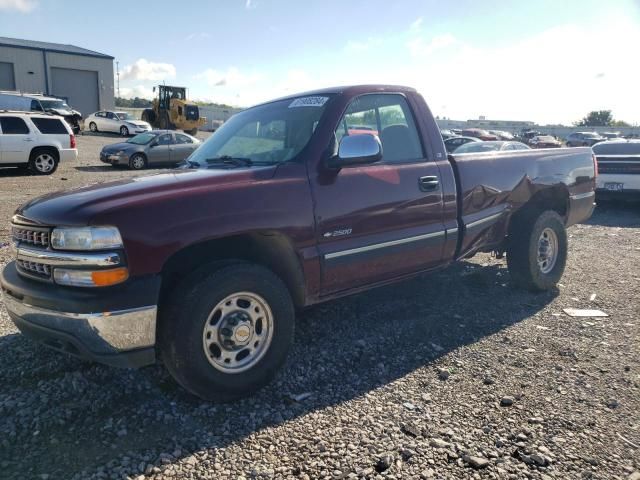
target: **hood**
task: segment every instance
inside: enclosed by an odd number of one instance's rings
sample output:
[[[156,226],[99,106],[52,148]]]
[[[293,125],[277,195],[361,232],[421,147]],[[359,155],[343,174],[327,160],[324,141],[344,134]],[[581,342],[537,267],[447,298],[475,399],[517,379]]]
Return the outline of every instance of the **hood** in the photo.
[[[71,116],[75,114],[73,113],[78,113],[68,109],[64,109],[48,108],[50,109],[46,109],[46,111],[62,116]]]
[[[107,153],[112,153],[123,150],[128,150],[135,149],[138,147],[143,147],[146,145],[138,145],[130,143],[124,142],[120,142],[115,144],[110,144],[103,147],[102,152]]]
[[[242,184],[270,179],[276,171],[276,165],[228,170],[216,169],[173,170],[166,173],[155,174],[90,185],[52,193],[32,200],[18,208],[15,213],[42,225],[88,225],[96,215],[113,214],[116,210],[142,206],[146,209],[154,209],[154,204],[179,203],[188,195],[208,195],[215,194],[215,190],[223,186],[228,189],[230,184]]]
[[[149,126],[151,125],[147,122],[138,120],[124,120],[125,123],[131,124],[137,126],[144,127]]]

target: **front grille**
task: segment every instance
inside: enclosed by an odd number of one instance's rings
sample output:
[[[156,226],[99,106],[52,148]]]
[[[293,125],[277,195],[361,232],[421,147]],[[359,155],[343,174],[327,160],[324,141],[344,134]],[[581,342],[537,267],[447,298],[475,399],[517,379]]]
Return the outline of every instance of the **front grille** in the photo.
[[[40,278],[47,279],[51,278],[51,268],[49,265],[18,259],[16,262],[19,270],[29,275],[32,275]]]
[[[50,231],[46,228],[29,227],[20,225],[12,225],[12,235],[14,242],[18,242],[21,244],[26,244],[41,247],[48,248],[50,240]]]

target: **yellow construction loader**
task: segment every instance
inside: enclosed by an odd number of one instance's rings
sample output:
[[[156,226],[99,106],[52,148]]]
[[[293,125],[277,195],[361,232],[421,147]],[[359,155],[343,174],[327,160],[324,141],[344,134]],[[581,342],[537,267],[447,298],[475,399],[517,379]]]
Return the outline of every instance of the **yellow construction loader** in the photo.
[[[200,115],[199,107],[186,99],[186,88],[173,86],[161,85],[157,87],[158,97],[154,99],[152,108],[146,109],[142,112],[142,120],[151,124],[154,128],[174,130],[178,129],[182,130],[191,135],[195,135],[200,127],[206,123],[206,118]]]

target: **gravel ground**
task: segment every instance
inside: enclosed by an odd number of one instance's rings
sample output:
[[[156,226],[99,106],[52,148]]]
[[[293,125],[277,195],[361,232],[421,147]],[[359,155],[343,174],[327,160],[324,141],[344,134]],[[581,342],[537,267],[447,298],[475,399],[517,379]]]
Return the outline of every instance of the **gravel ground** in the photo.
[[[251,398],[228,405],[209,405],[185,394],[159,365],[132,372],[87,363],[41,347],[20,336],[4,311],[0,311],[0,478],[77,479],[357,478],[640,479],[640,207],[616,204],[598,208],[590,222],[570,228],[570,255],[565,275],[557,291],[536,295],[511,289],[505,262],[482,254],[445,272],[380,289],[310,309],[299,316],[296,341],[287,364],[274,383]],[[99,147],[116,139],[88,135],[79,137],[80,159],[49,177],[30,177],[13,170],[0,171],[0,244],[8,240],[7,224],[15,207],[34,196],[58,189],[133,174],[101,165],[97,159]],[[607,318],[571,318],[561,311],[566,307],[599,308],[610,314]],[[10,260],[9,248],[0,248],[0,266]]]

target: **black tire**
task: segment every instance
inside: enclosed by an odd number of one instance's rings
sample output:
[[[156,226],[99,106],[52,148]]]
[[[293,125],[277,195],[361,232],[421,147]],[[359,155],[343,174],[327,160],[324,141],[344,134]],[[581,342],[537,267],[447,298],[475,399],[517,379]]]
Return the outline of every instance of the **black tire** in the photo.
[[[57,150],[49,148],[36,148],[31,152],[28,165],[30,171],[36,175],[50,175],[56,171],[59,163],[59,156]]]
[[[89,127],[90,131],[97,134],[98,130],[97,126],[95,122],[90,122]]]
[[[141,118],[142,120],[147,122],[151,125],[155,127],[156,117],[155,111],[152,109],[144,109],[142,113]]]
[[[124,137],[130,136],[129,135],[129,131],[127,127],[125,126],[121,126],[120,131],[120,135]]]
[[[507,250],[507,262],[510,275],[514,285],[533,291],[544,291],[549,290],[556,286],[563,274],[567,257],[567,237],[564,222],[558,213],[549,210],[522,216],[514,220],[509,236]],[[551,264],[543,267],[538,264],[540,246],[539,242],[546,229],[552,230],[557,240],[557,253],[555,262],[550,270],[545,272],[543,268],[551,267]]]
[[[265,385],[274,377],[285,360],[293,340],[295,317],[293,304],[289,293],[283,282],[269,270],[261,266],[247,263],[234,263],[224,265],[204,267],[182,281],[167,304],[160,311],[159,339],[160,349],[164,364],[175,380],[187,390],[202,399],[218,402],[231,401],[251,394]],[[270,342],[264,352],[248,370],[232,373],[223,372],[209,360],[205,350],[203,337],[210,315],[222,301],[239,292],[247,292],[258,295],[266,302],[272,313],[272,334]],[[216,321],[221,323],[229,314]]]
[[[161,130],[169,130],[170,128],[170,123],[169,119],[168,114],[165,110],[160,113],[159,125]]]
[[[129,168],[133,170],[141,170],[147,168],[147,160],[144,154],[140,153],[135,153],[137,154],[132,155],[129,161]]]

